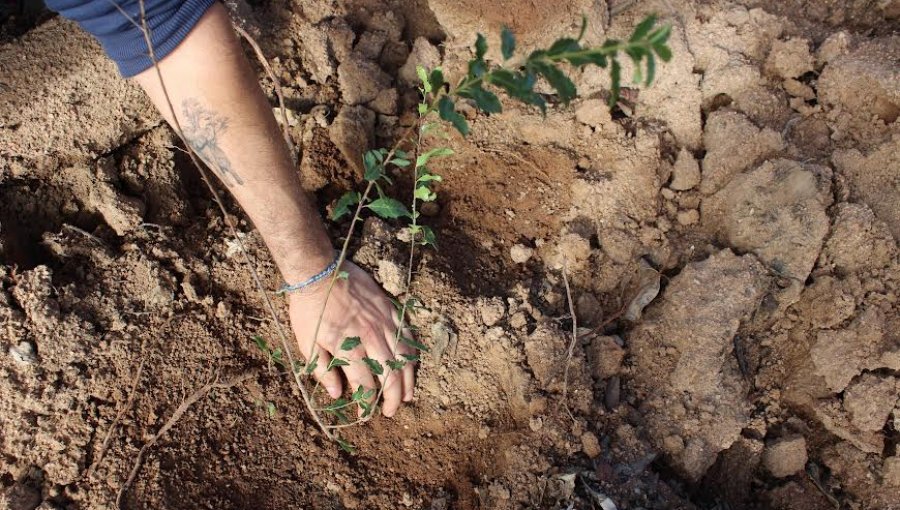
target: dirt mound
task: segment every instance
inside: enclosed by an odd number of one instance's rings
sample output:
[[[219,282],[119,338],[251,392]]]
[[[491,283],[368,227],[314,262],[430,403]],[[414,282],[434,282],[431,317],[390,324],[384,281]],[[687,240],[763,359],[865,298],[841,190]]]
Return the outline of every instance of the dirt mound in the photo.
[[[235,245],[190,163],[136,89],[117,78],[97,46],[70,24],[54,18],[0,47],[0,502],[14,509],[111,508],[139,452],[198,387],[240,376],[239,384],[210,390],[148,452],[124,503],[131,508],[261,508],[610,508],[894,508],[900,480],[900,251],[900,106],[895,2],[755,1],[594,1],[477,3],[436,0],[343,2],[317,1],[244,5],[243,17],[267,54],[287,96],[289,131],[300,147],[298,173],[323,207],[359,180],[361,151],[388,143],[413,121],[415,65],[442,65],[450,78],[460,71],[477,31],[490,36],[494,52],[500,25],[509,24],[526,50],[578,29],[582,12],[589,13],[589,41],[624,37],[651,10],[673,25],[673,58],[650,89],[632,84],[612,113],[605,106],[609,78],[596,71],[575,76],[583,100],[541,112],[505,101],[505,112],[484,117],[463,106],[473,135],[447,141],[457,154],[432,168],[443,176],[438,201],[422,213],[439,234],[439,247],[417,258],[415,292],[425,307],[413,320],[431,351],[422,358],[416,403],[346,434],[360,451],[350,456],[324,440],[306,418],[290,382],[251,341],[254,335],[273,338],[273,329]],[[392,290],[407,267],[401,225],[368,219],[352,256]],[[227,207],[269,288],[279,281],[272,262],[236,204]],[[572,323],[562,270],[571,288],[579,328],[566,373]]]

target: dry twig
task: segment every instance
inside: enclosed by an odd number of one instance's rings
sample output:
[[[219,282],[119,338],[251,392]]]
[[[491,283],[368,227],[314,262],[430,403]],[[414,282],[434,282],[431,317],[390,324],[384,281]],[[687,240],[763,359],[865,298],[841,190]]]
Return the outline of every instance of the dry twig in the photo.
[[[564,368],[564,378],[562,394],[562,402],[567,413],[574,422],[576,420],[568,405],[567,396],[568,390],[569,372],[570,364],[578,337],[577,330],[577,319],[569,281],[567,275],[567,260],[564,258],[562,273],[567,298],[568,306],[570,311],[572,323],[572,338],[568,347]]]

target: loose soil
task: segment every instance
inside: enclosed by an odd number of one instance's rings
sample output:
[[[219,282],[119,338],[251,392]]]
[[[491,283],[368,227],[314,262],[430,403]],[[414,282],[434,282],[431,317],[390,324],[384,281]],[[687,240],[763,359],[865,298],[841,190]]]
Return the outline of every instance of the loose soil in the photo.
[[[358,182],[360,150],[390,143],[411,121],[416,98],[408,77],[415,64],[442,65],[452,77],[468,57],[472,34],[482,30],[493,40],[504,22],[516,27],[523,47],[542,44],[589,14],[592,38],[622,37],[650,11],[673,25],[673,58],[650,89],[631,87],[612,114],[604,106],[609,80],[598,70],[576,77],[582,100],[541,113],[506,100],[504,113],[485,117],[467,108],[473,135],[447,141],[457,153],[433,169],[444,177],[438,202],[423,217],[439,234],[439,247],[416,258],[414,293],[425,307],[413,320],[431,349],[419,366],[417,398],[393,419],[378,418],[345,434],[358,453],[346,454],[316,431],[289,379],[270,364],[251,337],[275,338],[274,328],[220,213],[175,138],[134,86],[119,79],[97,45],[70,23],[53,17],[23,33],[20,24],[1,27],[0,69],[0,503],[15,509],[112,509],[139,451],[189,395],[208,382],[246,374],[246,381],[204,395],[147,453],[122,507],[155,509],[232,508],[434,509],[591,508],[900,508],[900,205],[900,4],[895,1],[758,0],[562,1],[455,2],[447,0],[309,1],[237,5],[284,87],[303,182],[325,211],[335,198]],[[407,262],[400,225],[369,218],[353,246],[353,258],[392,290]],[[226,205],[269,289],[280,283],[264,245],[235,203]],[[564,368],[572,324],[562,270],[571,285],[579,332],[564,389]],[[399,174],[392,195],[402,198],[408,179]],[[641,309],[621,313],[636,297],[650,305]],[[260,80],[275,102],[271,83],[260,68]],[[330,225],[336,240],[347,224]]]

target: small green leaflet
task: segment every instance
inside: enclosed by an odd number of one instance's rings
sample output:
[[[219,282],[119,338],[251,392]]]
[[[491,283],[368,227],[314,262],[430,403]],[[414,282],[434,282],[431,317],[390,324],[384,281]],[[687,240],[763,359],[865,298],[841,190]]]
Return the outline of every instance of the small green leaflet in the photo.
[[[345,407],[350,403],[347,399],[343,398],[338,398],[328,405],[322,408],[323,411],[330,412],[336,411]]]
[[[476,60],[482,60],[487,52],[488,46],[486,38],[482,34],[478,33],[477,36],[475,45],[476,53]]]
[[[416,167],[420,168],[426,165],[430,159],[438,157],[442,157],[452,155],[455,153],[452,149],[444,147],[439,147],[431,149],[424,153],[418,156],[416,160]]]
[[[438,196],[425,185],[421,185],[416,188],[414,195],[416,199],[426,202],[434,201]]]
[[[340,346],[340,350],[347,351],[352,350],[361,344],[361,339],[358,337],[346,337]]]
[[[269,350],[266,340],[262,336],[256,335],[252,337],[254,342],[260,350],[268,354]]]
[[[401,354],[401,357],[410,362],[415,362],[420,361],[420,357],[417,355],[405,354]]]
[[[337,200],[331,213],[331,220],[336,221],[350,212],[350,207],[359,203],[361,196],[357,191],[351,191],[344,194],[341,198]]]
[[[430,82],[427,70],[423,67],[419,65],[416,66],[416,71],[419,79],[422,83],[424,92],[429,94],[433,90],[431,82]]]
[[[651,15],[646,17],[634,30],[630,39],[630,42],[637,42],[644,38],[650,31],[656,22],[656,16],[651,14]]]
[[[350,443],[340,437],[336,437],[336,441],[340,447],[342,449],[348,453],[352,454],[356,452],[356,448]]]
[[[306,366],[305,370],[306,374],[310,374],[314,372],[317,367],[318,363],[319,355],[318,353],[315,353],[312,358],[311,362]]]
[[[366,206],[370,209],[377,215],[382,218],[389,219],[394,219],[402,217],[410,217],[410,213],[404,204],[394,199],[387,197],[383,197],[373,201]]]
[[[326,371],[331,371],[333,368],[345,366],[349,366],[350,363],[346,360],[338,357],[333,357],[329,363],[327,367]]]
[[[402,370],[406,364],[406,360],[386,360],[386,364],[393,370],[395,371]]]
[[[515,37],[508,27],[503,26],[501,32],[501,52],[504,60],[510,59],[513,55],[516,45]]]
[[[374,374],[379,376],[383,375],[384,371],[383,367],[378,361],[368,357],[364,357],[362,360],[369,368]]]
[[[429,352],[429,348],[423,344],[413,339],[405,337],[406,336],[401,336],[400,340],[405,344],[418,350],[425,352]]]
[[[609,107],[612,108],[616,106],[620,95],[621,70],[621,66],[617,60],[613,60],[611,66],[611,91],[609,99]]]
[[[366,401],[370,399],[375,395],[376,391],[375,389],[367,389],[360,385],[355,392],[351,395],[351,400],[356,401]]]
[[[337,274],[337,279],[342,280],[347,280],[349,277],[349,273],[346,271],[339,271]]]
[[[444,94],[439,101],[438,106],[438,110],[440,118],[451,123],[464,137],[468,134],[469,130],[467,122],[464,117],[455,110],[455,106],[452,100]]]

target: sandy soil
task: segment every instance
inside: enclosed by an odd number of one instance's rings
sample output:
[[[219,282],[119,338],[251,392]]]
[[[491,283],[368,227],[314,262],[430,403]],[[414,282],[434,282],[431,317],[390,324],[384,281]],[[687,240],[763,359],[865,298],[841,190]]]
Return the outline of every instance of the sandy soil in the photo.
[[[317,195],[322,210],[359,179],[359,150],[388,143],[414,118],[410,71],[417,62],[459,70],[475,30],[495,34],[502,23],[513,23],[524,46],[539,44],[591,13],[591,38],[620,37],[651,10],[673,24],[674,56],[651,89],[632,88],[611,115],[603,105],[609,81],[599,72],[577,77],[583,100],[542,115],[507,101],[504,114],[470,117],[472,137],[448,141],[457,154],[435,169],[444,176],[438,204],[425,218],[439,233],[440,247],[417,260],[415,292],[426,308],[414,319],[432,350],[420,365],[418,399],[391,420],[379,419],[346,435],[360,450],[351,456],[325,441],[308,419],[290,380],[272,367],[250,338],[274,331],[220,214],[175,140],[135,87],[122,81],[91,40],[67,22],[52,18],[26,31],[6,26],[0,65],[0,508],[111,509],[141,447],[164,425],[187,396],[209,381],[247,375],[240,383],[202,397],[147,454],[124,504],[126,508],[542,509],[637,508],[900,509],[900,204],[900,4],[894,0],[864,1],[667,0],[638,2],[591,0],[470,2],[443,0],[306,0],[286,3],[256,2],[245,12],[285,89],[303,184]],[[406,263],[398,225],[368,219],[352,256],[391,289]],[[561,402],[564,363],[572,325],[560,270],[565,258],[581,334],[569,369],[568,416]],[[259,238],[236,205],[228,203],[258,268],[273,289],[279,278]],[[637,295],[652,303],[610,323]],[[335,239],[347,225],[332,225]]]

